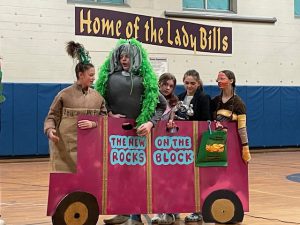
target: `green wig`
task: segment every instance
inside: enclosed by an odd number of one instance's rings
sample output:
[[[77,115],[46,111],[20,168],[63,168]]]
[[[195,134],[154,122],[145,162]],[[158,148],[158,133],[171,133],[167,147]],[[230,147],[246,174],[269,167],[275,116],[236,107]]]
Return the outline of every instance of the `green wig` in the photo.
[[[132,57],[131,60],[131,64],[130,73],[143,77],[144,94],[142,97],[142,105],[141,112],[136,119],[137,128],[144,123],[148,122],[154,114],[158,102],[159,90],[158,85],[157,76],[154,71],[147,54],[146,50],[143,48],[141,43],[135,39],[123,40],[125,39],[120,39],[117,43],[116,48],[110,52],[108,57],[102,65],[99,70],[98,74],[98,78],[95,84],[95,88],[105,99],[106,97],[107,83],[109,75],[113,72],[114,65],[112,65],[112,58],[116,56],[115,52],[123,45],[129,45],[137,49],[141,56],[139,60],[140,61],[139,65],[132,65]]]

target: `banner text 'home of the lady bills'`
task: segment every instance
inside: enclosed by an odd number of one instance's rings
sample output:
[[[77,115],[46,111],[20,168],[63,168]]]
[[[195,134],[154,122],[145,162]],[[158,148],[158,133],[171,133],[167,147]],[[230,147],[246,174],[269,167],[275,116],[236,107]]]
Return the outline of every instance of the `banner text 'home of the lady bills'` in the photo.
[[[191,50],[201,52],[228,54],[232,54],[232,28],[228,27],[211,26],[162,18],[154,17],[101,9],[77,7],[75,9],[75,35],[94,36],[119,39],[121,38],[125,39],[134,38],[144,43],[155,45]]]

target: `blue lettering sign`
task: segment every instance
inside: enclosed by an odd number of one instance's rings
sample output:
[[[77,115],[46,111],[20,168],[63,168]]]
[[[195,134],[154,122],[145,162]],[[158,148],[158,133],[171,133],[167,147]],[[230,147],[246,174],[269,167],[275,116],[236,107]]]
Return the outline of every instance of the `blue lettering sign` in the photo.
[[[191,137],[179,136],[160,136],[155,139],[155,147],[158,149],[191,149],[192,145],[192,142]]]
[[[194,162],[194,154],[193,150],[179,150],[177,151],[173,150],[169,151],[165,150],[156,150],[153,154],[153,158],[154,164],[159,165],[188,165]]]
[[[116,164],[123,165],[138,165],[142,166],[145,165],[146,161],[146,156],[145,151],[141,149],[137,150],[132,150],[116,149],[112,149],[110,153],[110,161],[112,165],[118,165]]]
[[[126,149],[145,149],[146,145],[146,137],[132,136],[131,136],[112,135],[109,138],[109,143],[110,141],[111,148]]]

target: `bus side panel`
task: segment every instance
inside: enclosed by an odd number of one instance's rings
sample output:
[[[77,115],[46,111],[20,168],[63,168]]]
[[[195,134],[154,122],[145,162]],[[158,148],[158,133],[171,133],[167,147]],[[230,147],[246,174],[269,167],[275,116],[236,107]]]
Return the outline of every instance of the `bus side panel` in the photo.
[[[52,216],[61,200],[70,193],[80,191],[89,193],[97,199],[100,213],[102,212],[102,207],[103,167],[102,165],[103,161],[103,119],[101,116],[100,118],[91,116],[80,116],[79,119],[87,119],[95,121],[98,121],[98,127],[93,129],[88,129],[84,130],[78,129],[78,137],[77,172],[73,174],[71,173],[50,173],[49,189],[48,204],[47,215]]]
[[[248,171],[248,166],[242,159],[241,154],[242,148],[238,132],[237,131],[237,123],[233,122],[224,123],[224,125],[228,127],[227,139],[228,165],[227,167],[200,167],[200,184],[201,208],[203,204],[208,195],[213,192],[218,190],[225,189],[229,190],[235,193],[239,198],[243,206],[244,211],[247,212],[249,211],[249,206]],[[207,131],[207,125],[204,125],[205,122],[200,122],[199,130],[205,131],[205,128]]]
[[[138,214],[143,213],[147,213],[147,191],[146,184],[147,186],[146,164],[147,160],[146,155],[147,140],[146,137],[138,137],[136,133],[136,129],[125,130],[122,126],[123,123],[129,123],[135,126],[134,121],[126,119],[116,119],[108,117],[108,162],[107,199],[107,214],[130,214],[134,213]]]
[[[195,143],[194,142],[193,122],[187,121],[175,121],[179,129],[177,133],[166,132],[166,122],[159,122],[153,131],[152,142],[152,187],[153,213],[174,213],[178,212],[185,213],[195,211],[195,194],[194,165],[194,155],[193,151]]]

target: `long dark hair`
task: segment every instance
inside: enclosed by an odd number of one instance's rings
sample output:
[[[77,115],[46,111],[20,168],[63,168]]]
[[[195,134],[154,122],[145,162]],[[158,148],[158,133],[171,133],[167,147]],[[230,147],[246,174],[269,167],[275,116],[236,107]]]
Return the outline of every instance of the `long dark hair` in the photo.
[[[228,79],[233,80],[232,85],[231,83],[233,90],[232,88],[233,102],[232,100],[231,114],[230,118],[232,121],[234,107],[235,99],[236,80],[235,74],[230,70],[223,70],[218,73],[224,73]],[[220,97],[217,108],[217,110],[219,110],[222,99],[223,93],[223,92],[222,90]]]
[[[75,69],[76,77],[78,81],[79,77],[79,73],[81,72],[84,72],[89,69],[92,68],[94,68],[94,65],[90,62],[90,58],[87,51],[85,50],[83,45],[79,43],[75,43],[74,41],[68,41],[66,45],[66,51],[70,57],[71,56],[73,59],[77,59],[79,61],[76,66]]]
[[[176,79],[174,75],[170,73],[163,73],[159,78],[159,85],[165,84],[168,82],[166,81],[172,80],[174,84],[174,87],[172,93],[168,96],[164,96],[168,102],[171,107],[175,106],[177,104],[178,100],[178,98],[174,93],[176,85]]]
[[[198,88],[199,89],[202,91],[203,91],[203,83],[198,72],[199,71],[197,71],[193,69],[186,71],[183,78],[183,83],[184,81],[185,80],[187,76],[191,76],[197,81],[201,84],[200,85]]]

